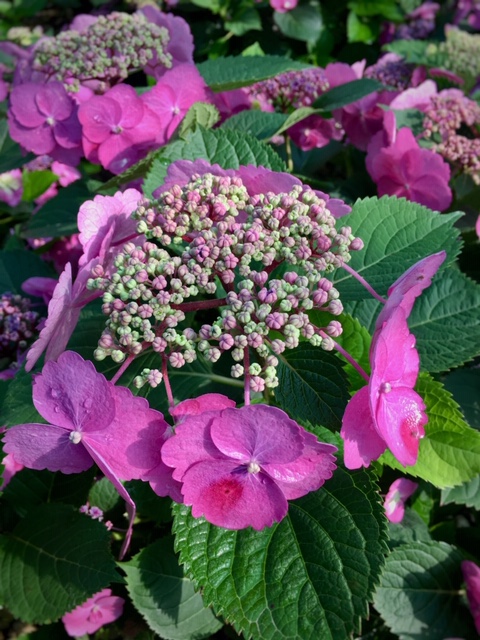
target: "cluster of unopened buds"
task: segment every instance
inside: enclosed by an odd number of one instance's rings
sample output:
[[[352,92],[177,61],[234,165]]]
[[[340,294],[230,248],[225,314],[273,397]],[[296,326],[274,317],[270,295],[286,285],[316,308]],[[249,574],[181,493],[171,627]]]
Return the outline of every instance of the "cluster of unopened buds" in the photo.
[[[103,311],[109,319],[94,356],[99,360],[108,356],[120,363],[150,347],[162,357],[162,369],[146,370],[134,380],[137,387],[147,383],[154,387],[161,383],[166,363],[177,369],[195,360],[200,352],[207,361],[215,362],[228,350],[234,362],[231,368],[232,378],[247,377],[252,391],[260,392],[278,385],[276,373],[279,355],[286,349],[297,348],[301,339],[329,351],[334,347],[333,339],[342,332],[340,323],[333,319],[320,329],[310,322],[308,312],[315,308],[337,317],[343,310],[338,291],[324,275],[349,262],[351,250],[362,249],[363,242],[352,235],[350,227],[335,228],[336,221],[321,197],[305,185],[296,185],[287,193],[250,195],[239,177],[207,175],[195,174],[185,186],[172,185],[153,201],[142,201],[134,214],[138,222],[137,232],[147,239],[141,246],[129,241],[115,260],[115,271],[109,278],[102,275],[90,281],[89,287],[104,290]],[[187,312],[217,310],[217,317],[194,328],[185,324]]]

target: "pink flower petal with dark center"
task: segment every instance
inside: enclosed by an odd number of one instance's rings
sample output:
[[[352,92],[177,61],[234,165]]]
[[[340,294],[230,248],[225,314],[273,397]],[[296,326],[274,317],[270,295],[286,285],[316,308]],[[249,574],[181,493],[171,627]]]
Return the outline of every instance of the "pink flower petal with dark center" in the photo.
[[[250,462],[252,460],[261,465],[271,463],[276,464],[289,463],[295,460],[301,455],[304,444],[304,435],[297,423],[290,419],[286,413],[275,407],[260,405],[251,405],[236,409],[224,409],[218,417],[213,418],[210,429],[211,438],[216,447],[226,456],[235,460]]]
[[[344,415],[340,434],[344,441],[344,464],[349,469],[355,469],[369,466],[372,460],[376,460],[386,450],[386,443],[377,431],[372,415],[369,399],[369,386],[364,386],[351,399],[348,404]]]
[[[62,617],[66,632],[73,637],[79,637],[88,634],[93,634],[105,625],[118,619],[123,613],[124,600],[120,597],[111,595],[112,591],[109,589],[104,589],[91,597],[84,603]]]
[[[134,88],[129,85],[119,84],[110,89],[105,95],[105,97],[116,102],[120,106],[121,112],[121,117],[118,124],[124,129],[130,129],[135,127],[142,121],[144,114],[144,106],[142,101],[136,92]]]
[[[65,120],[71,116],[75,104],[72,98],[70,98],[62,84],[58,82],[51,82],[41,87],[36,94],[35,101],[39,111],[47,118],[52,118],[55,122]]]
[[[94,96],[90,100],[79,107],[78,113],[78,117],[83,128],[83,135],[89,142],[99,144],[108,139],[112,132],[118,129],[120,121],[122,117],[122,111],[121,107],[116,101],[105,96]]]
[[[70,431],[65,428],[49,424],[25,424],[12,427],[4,434],[4,452],[13,455],[16,462],[32,469],[40,470],[47,469],[53,472],[60,471],[66,474],[79,473],[88,469],[92,466],[93,462],[90,455],[82,444],[75,444],[70,441]]]
[[[286,515],[288,504],[282,492],[268,475],[261,473],[249,473],[245,467],[241,468],[232,460],[216,461],[213,466],[210,461],[202,461],[190,467],[184,475],[182,490],[185,504],[192,505],[192,516],[197,517],[204,515],[207,520],[215,525],[229,529],[241,529],[251,526],[258,531],[279,521]]]

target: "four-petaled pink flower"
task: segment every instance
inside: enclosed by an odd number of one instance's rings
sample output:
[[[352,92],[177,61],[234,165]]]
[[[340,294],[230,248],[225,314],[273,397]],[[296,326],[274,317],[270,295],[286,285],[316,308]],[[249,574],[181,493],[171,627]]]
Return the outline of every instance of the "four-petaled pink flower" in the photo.
[[[4,436],[4,451],[12,455],[15,461],[31,469],[41,470],[60,471],[67,474],[85,471],[95,463],[114,485],[120,495],[127,503],[130,516],[130,523],[122,552],[128,548],[135,511],[135,504],[119,480],[142,479],[158,461],[157,446],[159,438],[168,426],[161,413],[150,408],[145,399],[133,396],[129,389],[114,385],[96,371],[94,365],[76,353],[67,351],[60,355],[57,362],[47,362],[39,375],[34,377],[33,388],[33,402],[38,412],[48,423],[23,424],[9,428]]]
[[[84,603],[62,617],[66,632],[73,637],[78,637],[88,634],[93,634],[105,625],[117,620],[123,614],[124,599],[118,596],[113,596],[111,589],[104,589],[94,595]]]
[[[388,520],[393,523],[398,523],[402,521],[405,513],[405,501],[416,491],[418,484],[406,478],[399,478],[392,483],[385,497],[384,506],[385,510],[385,514]]]
[[[28,150],[40,155],[47,154],[59,161],[74,165],[78,163],[81,153],[81,129],[77,114],[77,105],[60,82],[50,82],[46,84],[40,84],[28,82],[15,87],[11,92],[8,116],[9,122],[9,132],[12,138]]]
[[[477,632],[480,634],[480,567],[472,561],[466,560],[462,562],[461,567],[464,579],[466,584],[467,596],[471,613],[472,614]]]
[[[404,309],[399,306],[378,331],[370,352],[370,359],[372,370],[369,384],[358,391],[348,403],[343,419],[341,434],[344,440],[344,460],[347,468],[354,469],[363,466],[368,467],[371,461],[377,459],[388,447],[397,460],[404,466],[415,464],[418,456],[419,440],[425,435],[424,426],[427,421],[423,400],[414,390],[419,370],[419,357],[415,347],[415,336],[409,332]]]
[[[173,468],[173,478],[182,483],[181,490],[185,504],[191,505],[193,517],[204,516],[211,523],[228,529],[241,529],[251,526],[258,531],[278,522],[286,515],[288,508],[287,500],[298,498],[318,488],[332,475],[335,468],[334,446],[318,442],[314,435],[307,432],[278,408],[262,405],[252,405],[239,408],[228,408],[189,416],[176,428],[175,435],[166,441],[162,449],[162,457],[165,464]]]

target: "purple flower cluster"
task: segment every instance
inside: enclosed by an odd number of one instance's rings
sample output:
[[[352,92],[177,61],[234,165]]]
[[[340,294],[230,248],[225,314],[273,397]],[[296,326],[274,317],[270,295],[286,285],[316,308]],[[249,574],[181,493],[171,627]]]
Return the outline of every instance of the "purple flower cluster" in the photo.
[[[0,374],[0,378],[13,376],[16,367],[21,361],[23,355],[36,337],[39,320],[39,314],[31,309],[30,299],[5,291],[0,297],[0,365],[3,369],[10,368]]]

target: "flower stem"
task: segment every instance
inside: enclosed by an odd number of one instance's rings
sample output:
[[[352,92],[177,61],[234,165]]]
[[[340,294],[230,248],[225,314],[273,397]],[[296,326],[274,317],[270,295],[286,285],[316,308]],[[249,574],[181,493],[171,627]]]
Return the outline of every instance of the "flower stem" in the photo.
[[[116,383],[123,374],[134,359],[135,357],[134,355],[130,354],[124,361],[118,370],[112,378],[111,380],[112,384],[116,384]]]
[[[361,366],[341,345],[334,340],[333,341],[335,349],[349,362],[366,381],[368,384],[370,377],[364,370]],[[329,336],[321,329],[316,329],[316,332],[324,338]]]
[[[362,284],[372,296],[383,304],[385,304],[386,300],[376,292],[366,280],[357,272],[348,265],[343,262],[342,266],[345,270]]]
[[[167,363],[167,359],[164,354],[162,357],[162,369],[163,381],[165,386],[169,407],[172,408],[176,405],[175,404],[171,387],[168,375]]]
[[[250,374],[249,369],[250,365],[249,352],[249,348],[247,345],[244,349],[244,402],[245,406],[250,406]]]
[[[195,301],[186,303],[177,304],[173,304],[170,306],[174,309],[180,310],[186,313],[192,311],[210,309],[226,305],[227,301],[226,297],[221,299],[216,299],[199,301]]]

